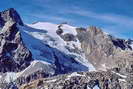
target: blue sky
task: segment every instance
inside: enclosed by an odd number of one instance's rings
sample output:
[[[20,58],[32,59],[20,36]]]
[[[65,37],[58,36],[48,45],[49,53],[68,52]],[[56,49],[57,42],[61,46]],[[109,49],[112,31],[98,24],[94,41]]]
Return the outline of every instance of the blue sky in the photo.
[[[132,3],[133,5],[133,0],[2,0],[0,4],[0,9],[1,11],[5,9],[13,7],[14,8],[19,12],[22,18],[25,23],[32,23],[38,21],[42,21],[56,23],[67,22],[72,25],[77,26],[87,27],[91,25],[99,27],[103,29],[104,31],[109,33],[115,36],[125,38],[133,38],[133,8]]]

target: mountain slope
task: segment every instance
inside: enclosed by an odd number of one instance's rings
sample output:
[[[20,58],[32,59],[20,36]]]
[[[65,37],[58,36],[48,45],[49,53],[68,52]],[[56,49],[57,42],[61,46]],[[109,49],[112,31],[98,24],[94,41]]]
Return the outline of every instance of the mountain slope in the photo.
[[[51,47],[55,48],[66,54],[70,55],[75,58],[75,60],[79,62],[88,67],[92,67],[92,71],[94,69],[85,58],[84,53],[81,48],[81,45],[78,39],[76,37],[75,41],[65,41],[60,37],[61,36],[57,34],[57,30],[59,29],[58,27],[59,25],[46,22],[38,22],[38,23],[27,25],[33,28],[37,28],[35,30],[31,29],[33,30],[30,29],[26,30],[28,34],[29,34],[37,39],[41,40],[43,43],[47,44]],[[76,27],[72,27],[72,26],[66,24],[62,24],[62,25],[61,29],[63,30],[63,34],[71,34],[75,36],[75,38],[77,34],[76,30]]]
[[[32,77],[28,82],[35,79],[36,77],[32,75],[37,75],[37,77],[41,77],[38,75],[39,71],[42,75],[42,77],[46,77],[61,74],[79,71],[88,71],[91,64],[88,64],[84,57],[83,58],[83,53],[80,47],[80,44],[77,39],[77,41],[73,41],[67,42],[62,39],[56,32],[57,28],[58,30],[58,25],[49,23],[38,23],[34,24],[36,28],[34,28],[33,24],[29,26],[23,24],[23,23],[20,17],[17,12],[13,9],[9,9],[3,12],[2,11],[1,24],[1,29],[2,27],[1,34],[1,59],[0,65],[1,63],[1,80],[4,80],[9,83],[11,82],[10,79],[13,81],[18,81],[19,79],[19,83],[24,80],[25,82],[23,83],[26,83],[28,78]],[[63,25],[64,33],[70,33],[76,36],[76,32],[75,27],[69,26],[70,25],[65,25],[64,27]],[[3,19],[5,18],[4,16],[8,17],[7,19]],[[32,60],[35,59],[34,61]]]
[[[33,24],[24,25],[19,15],[13,8],[7,10],[0,13],[0,30],[1,28],[0,37],[0,88],[5,89],[18,89],[18,87],[22,87],[22,89],[31,89],[33,86],[33,89],[47,88],[50,89],[73,89],[71,88],[78,89],[92,89],[96,88],[101,89],[132,89],[133,83],[132,84],[133,78],[133,50],[132,46],[133,40],[127,40],[116,38],[108,34],[105,34],[100,28],[94,27],[87,28],[87,29],[83,28],[79,28],[71,26],[65,23],[63,24],[54,24],[46,22],[37,22]],[[94,71],[92,72],[85,72],[87,71]]]
[[[0,36],[0,43],[1,41],[0,46],[0,72],[17,72],[22,70],[26,68],[30,63],[33,59],[32,60],[32,55],[30,51],[26,48],[21,37],[21,35],[18,28],[16,27],[17,23],[12,21],[8,21],[8,23],[7,21],[1,31]]]
[[[1,29],[2,27],[1,34],[1,60],[0,64],[1,68],[1,76],[0,80],[5,80],[5,82],[12,82],[9,80],[15,81],[19,80],[19,82],[24,80],[25,82],[22,83],[26,83],[26,82],[29,77],[33,77],[27,82],[30,82],[30,80],[34,80],[36,77],[32,75],[37,75],[37,77],[41,77],[37,74],[39,73],[43,74],[42,75],[42,77],[46,77],[61,74],[79,71],[88,71],[90,66],[91,66],[93,71],[93,66],[86,61],[81,48],[80,49],[80,44],[77,39],[77,41],[71,41],[67,42],[62,39],[56,32],[57,28],[58,30],[58,25],[49,23],[38,23],[34,24],[36,28],[34,28],[33,24],[28,26],[23,24],[23,23],[20,17],[17,12],[13,9],[9,9],[7,10],[2,12],[1,23]],[[71,33],[74,35],[76,35],[75,27],[74,27],[67,25],[63,26],[63,27],[66,31],[65,33]],[[9,17],[5,20],[3,16]],[[71,30],[67,31],[67,29]],[[9,58],[7,59],[4,58]],[[35,59],[34,61],[32,60]]]
[[[47,26],[50,28],[45,27],[45,22],[43,23],[43,27],[42,29],[36,29],[32,27],[32,28],[27,26],[23,27],[19,27],[22,34],[22,37],[27,46],[31,51],[33,55],[33,58],[38,60],[42,60],[55,65],[58,69],[59,66],[61,68],[57,70],[59,71],[60,69],[60,72],[65,70],[66,72],[72,70],[70,71],[87,71],[89,67],[92,65],[84,62],[88,62],[82,56],[83,53],[79,53],[79,54],[68,50],[67,48],[69,47],[69,49],[74,49],[74,46],[72,46],[80,43],[76,42],[66,42],[57,35],[56,30],[58,25],[54,24],[51,24],[51,26]],[[66,70],[63,68],[68,67],[68,69]],[[51,33],[51,30],[53,30],[53,33]],[[40,28],[42,25],[39,24]],[[48,24],[47,22],[47,24],[46,27]],[[37,28],[37,26],[35,27]],[[67,27],[69,27],[68,25]],[[74,28],[73,30],[75,30]],[[80,47],[79,45],[78,47]],[[70,70],[68,70],[69,68]],[[52,35],[53,34],[55,35]]]

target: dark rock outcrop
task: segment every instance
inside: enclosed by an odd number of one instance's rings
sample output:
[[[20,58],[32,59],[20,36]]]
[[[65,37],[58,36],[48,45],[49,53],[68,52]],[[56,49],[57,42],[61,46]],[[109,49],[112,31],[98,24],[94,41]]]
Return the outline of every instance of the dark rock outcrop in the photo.
[[[0,26],[4,26],[4,25],[7,21],[11,20],[15,22],[20,25],[24,25],[19,15],[15,9],[13,8],[9,8],[9,9],[2,12],[0,12]]]
[[[63,29],[60,27],[63,25],[59,25],[57,30],[56,31],[57,34],[60,35],[63,33]]]
[[[1,29],[0,36],[0,72],[15,72],[20,71],[27,67],[33,59],[32,60],[32,55],[30,51],[26,48],[21,37],[21,35],[18,27],[16,26],[19,25],[24,25],[19,15],[15,9],[11,8],[2,12],[0,12],[0,25]]]
[[[0,72],[17,72],[22,70],[28,66],[33,59],[32,60],[32,55],[30,51],[26,48],[22,40],[20,32],[18,28],[17,27],[17,23],[9,20],[9,22],[8,20],[2,29],[1,33],[0,34]]]
[[[58,30],[57,28],[56,33],[65,41],[76,41],[76,38],[73,34],[69,33],[64,33],[63,35],[63,29],[61,28],[63,25],[64,24],[60,24],[58,27]]]
[[[76,41],[76,39],[74,35],[69,33],[65,33],[67,34],[60,35],[63,40],[66,41]]]

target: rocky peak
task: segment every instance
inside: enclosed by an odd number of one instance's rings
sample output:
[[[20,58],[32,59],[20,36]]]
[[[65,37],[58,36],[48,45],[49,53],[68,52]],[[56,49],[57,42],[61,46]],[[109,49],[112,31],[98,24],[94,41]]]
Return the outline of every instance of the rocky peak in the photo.
[[[82,30],[81,28],[77,28],[77,32],[78,32],[77,36],[80,42],[81,42],[81,46],[83,50],[85,53],[86,57],[89,61],[90,62],[94,65],[96,69],[101,70],[109,69],[118,66],[116,67],[120,67],[119,64],[120,62],[120,65],[124,65],[124,64],[123,64],[126,59],[127,63],[128,64],[125,64],[125,66],[128,65],[130,59],[130,61],[133,61],[129,57],[132,53],[131,48],[127,41],[126,41],[123,39],[116,38],[110,35],[106,34],[100,29],[96,27],[91,27],[86,30]],[[123,56],[126,54],[128,56]],[[124,66],[123,67],[124,69]],[[122,70],[122,67],[121,68]]]
[[[19,24],[19,25],[23,25],[23,23],[19,15],[15,9],[14,8],[10,8],[4,11],[0,12],[0,25],[3,26],[4,26],[4,25],[7,21],[11,20]]]
[[[94,26],[90,26],[87,30],[88,32],[92,34],[92,36],[98,35],[99,34],[103,34],[102,30]]]
[[[21,35],[19,29],[17,27],[17,23],[11,20],[10,20],[8,21],[7,21],[2,29],[1,33],[0,34],[0,72],[15,72],[20,71],[27,67],[33,59],[32,58],[31,52],[26,48],[21,37]]]

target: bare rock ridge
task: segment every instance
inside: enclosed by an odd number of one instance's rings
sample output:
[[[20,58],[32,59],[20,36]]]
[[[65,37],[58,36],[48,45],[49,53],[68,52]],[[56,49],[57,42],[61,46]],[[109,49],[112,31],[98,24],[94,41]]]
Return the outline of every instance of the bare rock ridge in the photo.
[[[112,36],[104,33],[101,29],[95,27],[91,27],[87,29],[79,28],[76,29],[78,33],[77,38],[78,36],[79,41],[81,42],[81,46],[85,53],[86,57],[89,61],[90,62],[96,67],[96,69],[100,70],[104,70],[109,69],[116,67],[120,68],[122,70],[123,70],[122,68],[124,68],[129,65],[130,62],[133,61],[133,55],[132,57],[133,52],[131,46],[130,47],[129,42],[123,39],[119,39]]]
[[[30,63],[33,59],[32,60],[32,55],[30,51],[26,48],[21,37],[21,35],[19,29],[17,28],[17,24],[23,25],[23,23],[20,18],[20,17],[17,13],[12,7],[11,9],[1,12],[0,15],[1,15],[0,24],[3,25],[2,29],[0,33],[0,72],[17,72],[22,70],[26,68]]]
[[[0,26],[4,26],[4,25],[7,21],[11,20],[19,24],[19,25],[23,25],[23,23],[19,15],[15,9],[14,8],[10,8],[4,11],[0,12]]]
[[[8,21],[10,22],[7,22],[3,28],[1,33],[0,36],[1,45],[0,46],[0,71],[3,72],[10,72],[8,71],[16,72],[21,70],[25,68],[29,65],[31,60],[32,60],[32,56],[30,51],[24,46],[20,33],[17,28],[16,25],[16,23],[12,22]]]

